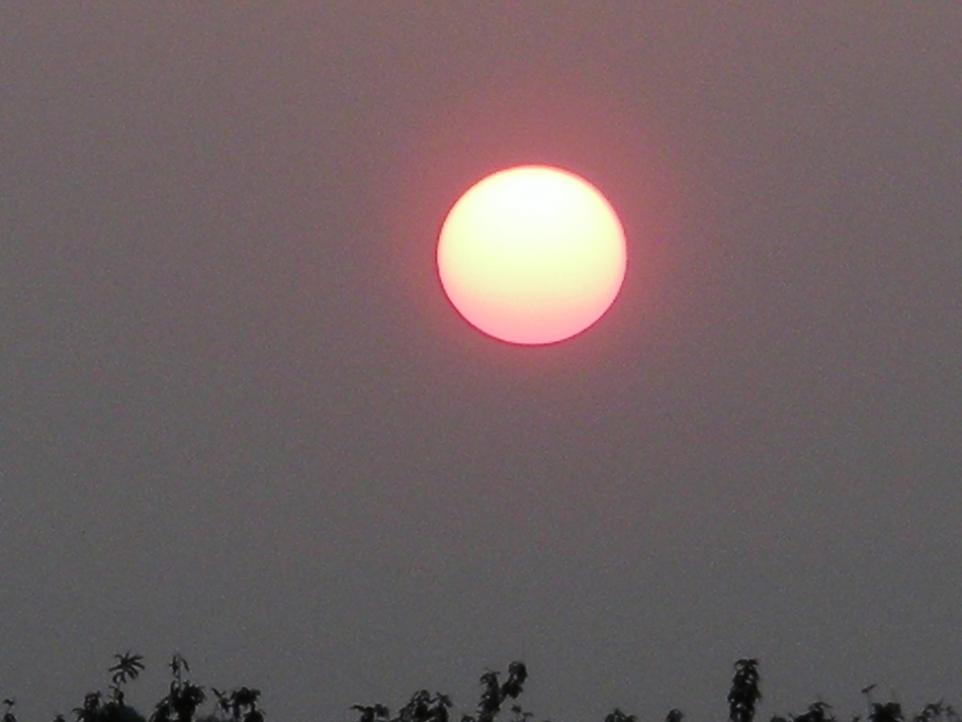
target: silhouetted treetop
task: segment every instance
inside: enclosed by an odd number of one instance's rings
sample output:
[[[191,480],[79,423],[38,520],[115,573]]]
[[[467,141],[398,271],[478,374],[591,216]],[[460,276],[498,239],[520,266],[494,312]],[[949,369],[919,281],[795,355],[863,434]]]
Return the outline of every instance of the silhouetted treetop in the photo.
[[[734,664],[735,672],[728,697],[729,709],[729,718],[731,722],[752,722],[755,714],[757,702],[762,698],[760,687],[760,676],[757,669],[758,659],[740,659]]]
[[[266,722],[265,715],[259,705],[261,694],[259,689],[243,686],[225,692],[212,686],[213,712],[199,714],[201,706],[208,701],[207,690],[189,679],[190,667],[185,658],[176,652],[168,665],[171,679],[167,693],[155,706],[149,722]],[[148,722],[142,714],[126,702],[125,686],[138,678],[145,668],[142,656],[129,652],[114,655],[114,664],[108,668],[110,684],[108,696],[99,690],[86,693],[80,706],[73,709],[73,722]],[[461,722],[535,722],[535,715],[517,702],[528,679],[528,669],[523,662],[515,661],[508,666],[506,679],[501,683],[499,671],[487,670],[479,678],[481,689],[476,716],[464,715]],[[420,689],[392,716],[388,706],[355,704],[350,709],[358,713],[357,722],[451,722],[452,700],[446,694]],[[753,722],[761,695],[758,659],[736,660],[728,701],[730,722]],[[862,689],[868,703],[868,715],[863,722],[962,722],[955,710],[942,700],[925,705],[917,715],[906,715],[899,702],[875,702],[872,695],[877,685],[872,684]],[[809,705],[804,713],[772,717],[769,722],[838,722],[829,703],[819,700]],[[18,722],[13,696],[2,699],[0,722]],[[637,716],[615,708],[604,717],[604,722],[638,722]],[[679,708],[672,708],[664,718],[664,722],[683,722],[684,714]],[[509,717],[498,720],[507,700],[512,700]],[[53,722],[67,722],[63,715],[57,715]],[[854,716],[848,722],[860,722],[860,716]]]
[[[129,681],[135,680],[144,669],[143,659],[142,655],[132,653],[128,651],[127,653],[114,655],[117,662],[114,666],[110,667],[108,671],[113,673],[112,680],[113,685],[117,686],[126,684]]]
[[[426,690],[422,689],[414,693],[407,704],[400,709],[397,717],[390,722],[449,722],[449,709],[452,705],[450,698],[446,695],[439,693],[432,695]],[[387,708],[382,706],[375,706],[375,714],[378,707],[382,710],[385,716],[390,716]]]
[[[677,708],[673,708],[666,714],[665,722],[683,722],[684,714],[681,710]]]
[[[605,718],[604,722],[637,722],[637,718],[636,715],[629,715],[618,708],[614,708]]]
[[[941,699],[939,702],[927,704],[920,713],[913,718],[913,722],[932,722],[939,719],[945,719],[951,722],[959,722],[960,718],[951,705],[946,704]]]
[[[358,722],[387,722],[390,718],[390,711],[386,706],[379,704],[368,706],[356,704],[351,707],[352,710],[356,710],[361,713],[358,718]]]
[[[508,678],[501,687],[501,697],[502,703],[505,698],[515,699],[520,695],[523,690],[523,685],[527,678],[528,674],[527,669],[524,663],[519,661],[515,661],[510,664],[508,670]]]
[[[904,722],[903,712],[901,706],[898,702],[889,702],[884,704],[877,703],[873,703],[869,717],[871,722]]]

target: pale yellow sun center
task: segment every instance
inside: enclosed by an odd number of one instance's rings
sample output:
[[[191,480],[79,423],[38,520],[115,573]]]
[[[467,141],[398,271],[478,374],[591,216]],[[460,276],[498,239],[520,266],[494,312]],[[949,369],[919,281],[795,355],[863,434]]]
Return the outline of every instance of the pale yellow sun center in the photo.
[[[602,194],[587,181],[566,171],[545,166],[521,166],[490,175],[469,189],[451,209],[441,229],[436,257],[442,285],[453,305],[473,326],[496,338],[519,344],[546,344],[569,338],[595,323],[612,304],[621,286],[626,268],[625,236],[617,215]]]

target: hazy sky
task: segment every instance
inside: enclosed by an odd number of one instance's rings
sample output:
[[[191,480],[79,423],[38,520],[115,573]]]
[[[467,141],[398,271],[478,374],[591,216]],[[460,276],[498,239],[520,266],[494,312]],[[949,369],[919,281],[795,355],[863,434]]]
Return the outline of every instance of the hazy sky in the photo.
[[[942,695],[962,704],[962,81],[962,3],[866,3],[199,3],[4,3],[0,9],[0,695],[16,695],[24,722],[71,710],[89,689],[105,686],[113,652],[143,652],[149,669],[129,694],[142,707],[164,692],[168,655],[180,649],[201,684],[261,686],[270,720],[347,722],[353,702],[399,704],[420,686],[447,692],[471,712],[480,672],[522,658],[531,670],[526,706],[556,722],[598,722],[616,705],[654,721],[678,705],[696,722],[724,719],[732,661],[745,654],[761,658],[765,715],[800,711],[819,694],[844,714],[863,709],[858,689],[873,681],[911,707]],[[523,161],[561,165],[592,180],[619,210],[630,242],[627,284],[610,312],[590,331],[557,346],[521,349],[472,331],[447,304],[433,267],[436,236],[448,207],[486,172]]]

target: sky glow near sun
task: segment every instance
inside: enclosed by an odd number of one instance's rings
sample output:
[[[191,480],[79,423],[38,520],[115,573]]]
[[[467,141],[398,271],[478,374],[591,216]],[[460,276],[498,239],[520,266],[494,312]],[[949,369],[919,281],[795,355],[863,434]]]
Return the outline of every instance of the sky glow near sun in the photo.
[[[512,343],[527,345],[549,344],[570,338],[594,324],[612,305],[623,283],[627,262],[625,233],[613,208],[593,184],[567,171],[546,166],[520,166],[491,174],[467,190],[450,210],[440,232],[437,253],[438,270],[443,288],[452,304],[469,323],[488,335]]]

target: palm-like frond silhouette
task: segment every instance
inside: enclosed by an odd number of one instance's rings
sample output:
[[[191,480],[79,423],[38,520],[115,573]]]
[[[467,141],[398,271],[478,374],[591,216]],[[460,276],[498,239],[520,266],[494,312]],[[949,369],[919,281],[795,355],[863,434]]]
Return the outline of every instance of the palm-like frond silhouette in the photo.
[[[190,667],[187,661],[179,652],[175,652],[172,657],[171,661],[168,666],[174,679],[178,683],[182,681],[184,672],[190,673]]]
[[[112,673],[112,682],[115,686],[126,684],[128,681],[135,680],[145,668],[142,655],[132,653],[128,651],[127,653],[114,655],[117,662],[114,666],[110,667],[108,671]]]
[[[135,680],[144,669],[141,655],[128,652],[124,654],[115,654],[116,664],[107,670],[112,673],[111,682],[111,701],[105,704],[103,709],[96,713],[101,717],[108,715],[116,716],[115,710],[126,708],[124,686],[130,681]]]

